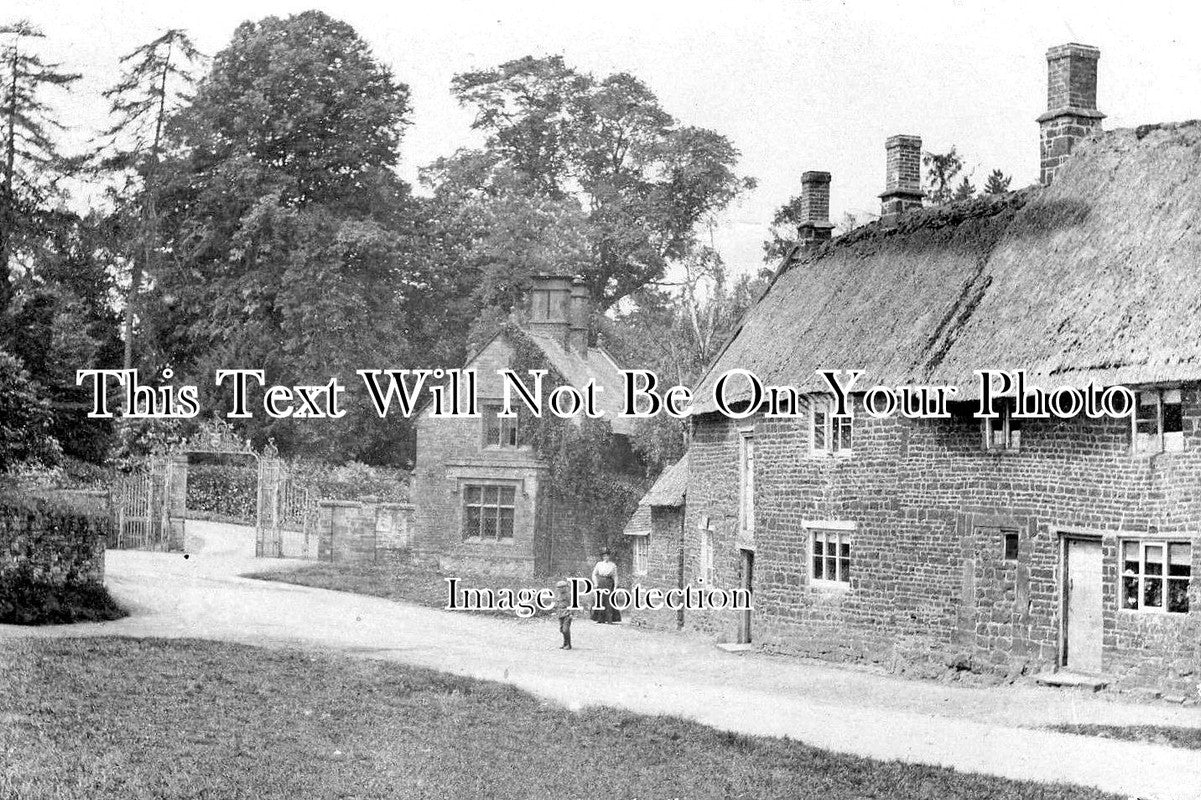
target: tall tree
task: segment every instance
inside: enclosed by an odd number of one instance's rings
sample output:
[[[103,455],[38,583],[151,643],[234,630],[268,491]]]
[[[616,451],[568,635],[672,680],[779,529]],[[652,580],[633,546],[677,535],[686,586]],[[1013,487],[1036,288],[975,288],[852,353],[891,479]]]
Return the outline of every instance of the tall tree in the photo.
[[[322,383],[337,374],[347,386],[358,381],[352,370],[374,366],[421,365],[439,354],[420,318],[424,311],[438,306],[443,283],[424,248],[432,243],[425,221],[428,210],[396,175],[399,141],[409,113],[408,91],[374,55],[352,26],[313,10],[285,18],[273,17],[241,25],[197,85],[194,101],[169,121],[159,201],[163,251],[171,255],[156,266],[153,314],[147,302],[144,310],[158,348],[153,361],[211,386],[213,369],[234,366],[262,368],[271,382]],[[378,461],[398,455],[393,445],[406,434],[402,422],[375,423],[367,413],[352,413],[335,425],[257,418],[247,424],[254,439],[274,436],[285,451]],[[226,389],[201,398],[205,408],[228,409]]]
[[[663,276],[667,264],[684,258],[697,247],[697,226],[754,183],[733,171],[739,153],[725,137],[709,130],[681,125],[663,109],[647,85],[626,72],[598,78],[569,67],[560,56],[539,58],[525,57],[491,69],[457,75],[451,89],[462,105],[476,109],[475,128],[487,134],[483,159],[515,176],[515,191],[563,203],[562,216],[576,216],[586,258],[579,270],[598,308],[605,309]]]
[[[133,189],[133,205],[137,207],[138,229],[130,259],[129,287],[125,299],[123,368],[128,369],[133,365],[135,322],[143,274],[154,274],[154,261],[158,247],[158,216],[159,172],[165,128],[169,116],[179,108],[183,95],[193,84],[192,66],[199,60],[200,54],[185,31],[171,28],[153,40],[142,45],[120,59],[123,71],[119,82],[102,94],[111,101],[110,112],[117,120],[104,134],[107,139],[105,166],[140,177],[140,187]]]
[[[81,76],[62,71],[59,64],[45,62],[34,50],[37,41],[45,35],[25,20],[0,27],[0,121],[3,139],[2,163],[0,177],[0,314],[6,313],[13,293],[11,266],[22,239],[35,236],[48,206],[48,199],[54,188],[53,175],[62,164],[55,137],[61,127],[43,96],[47,88],[67,88]]]

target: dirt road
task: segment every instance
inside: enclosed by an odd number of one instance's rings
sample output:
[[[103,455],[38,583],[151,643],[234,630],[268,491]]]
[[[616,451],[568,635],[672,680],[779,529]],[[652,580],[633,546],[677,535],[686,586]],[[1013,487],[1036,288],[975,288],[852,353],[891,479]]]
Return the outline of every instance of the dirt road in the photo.
[[[1201,798],[1201,752],[1054,733],[1037,727],[1060,722],[1201,726],[1201,710],[1159,705],[1140,705],[1078,692],[1027,686],[976,688],[913,681],[756,654],[728,654],[693,638],[578,621],[573,652],[559,651],[556,626],[545,621],[511,622],[396,603],[379,599],[242,578],[238,574],[270,568],[289,569],[301,562],[254,560],[244,534],[203,526],[190,528],[190,555],[110,551],[106,579],[115,597],[134,612],[130,618],[112,623],[65,626],[36,630],[0,625],[0,638],[29,635],[115,635],[207,638],[270,646],[299,646],[409,663],[512,684],[575,708],[607,704],[642,712],[680,715],[731,731],[789,737],[826,748],[880,758],[935,764],[1014,778],[1082,784],[1141,798]]]

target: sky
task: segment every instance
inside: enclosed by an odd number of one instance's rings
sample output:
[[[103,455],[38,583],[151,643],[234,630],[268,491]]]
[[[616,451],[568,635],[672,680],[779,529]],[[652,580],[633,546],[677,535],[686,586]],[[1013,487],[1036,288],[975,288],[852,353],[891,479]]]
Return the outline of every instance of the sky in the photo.
[[[898,133],[921,135],[926,150],[941,152],[955,145],[977,187],[994,167],[1013,176],[1013,189],[1033,183],[1038,173],[1038,115],[1046,108],[1046,48],[1072,41],[1100,47],[1098,103],[1108,128],[1201,117],[1201,8],[1189,2],[967,2],[948,0],[835,2],[823,0],[703,2],[605,0],[586,4],[565,1],[309,2],[211,0],[185,4],[97,0],[4,0],[0,22],[27,18],[47,33],[43,54],[84,75],[69,100],[59,103],[72,136],[81,142],[106,123],[106,106],[99,93],[117,80],[119,57],[171,27],[186,28],[204,53],[219,51],[240,21],[319,8],[350,23],[411,90],[412,120],[401,146],[401,175],[414,183],[420,167],[463,146],[478,144],[470,110],[459,107],[448,91],[452,76],[527,55],[561,54],[571,65],[599,76],[627,70],[648,84],[665,109],[684,124],[710,128],[729,137],[741,153],[739,172],[757,179],[759,185],[722,213],[713,232],[714,243],[734,270],[752,272],[762,266],[762,247],[774,210],[800,191],[800,175],[807,170],[831,171],[831,218],[875,212],[884,179],[884,139]]]

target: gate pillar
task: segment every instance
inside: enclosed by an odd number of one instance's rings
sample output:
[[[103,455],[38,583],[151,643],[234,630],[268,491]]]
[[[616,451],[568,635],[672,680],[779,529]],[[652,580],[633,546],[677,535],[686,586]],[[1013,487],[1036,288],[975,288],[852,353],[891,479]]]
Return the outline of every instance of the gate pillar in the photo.
[[[282,459],[264,456],[260,459],[259,468],[258,511],[256,518],[256,557],[282,557],[281,510],[281,495],[284,472]]]
[[[184,454],[173,454],[167,458],[166,469],[165,493],[163,509],[163,528],[167,551],[178,552],[185,550],[185,526],[188,468],[188,456]]]

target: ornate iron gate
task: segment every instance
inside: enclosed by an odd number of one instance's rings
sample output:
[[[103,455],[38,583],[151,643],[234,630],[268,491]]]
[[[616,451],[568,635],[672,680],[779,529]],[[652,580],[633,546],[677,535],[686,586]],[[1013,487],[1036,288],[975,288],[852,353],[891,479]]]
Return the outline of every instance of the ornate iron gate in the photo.
[[[310,559],[317,559],[317,493],[302,484],[278,455],[273,443],[269,442],[259,461],[258,523],[256,527],[256,555],[263,557],[280,557]]]

